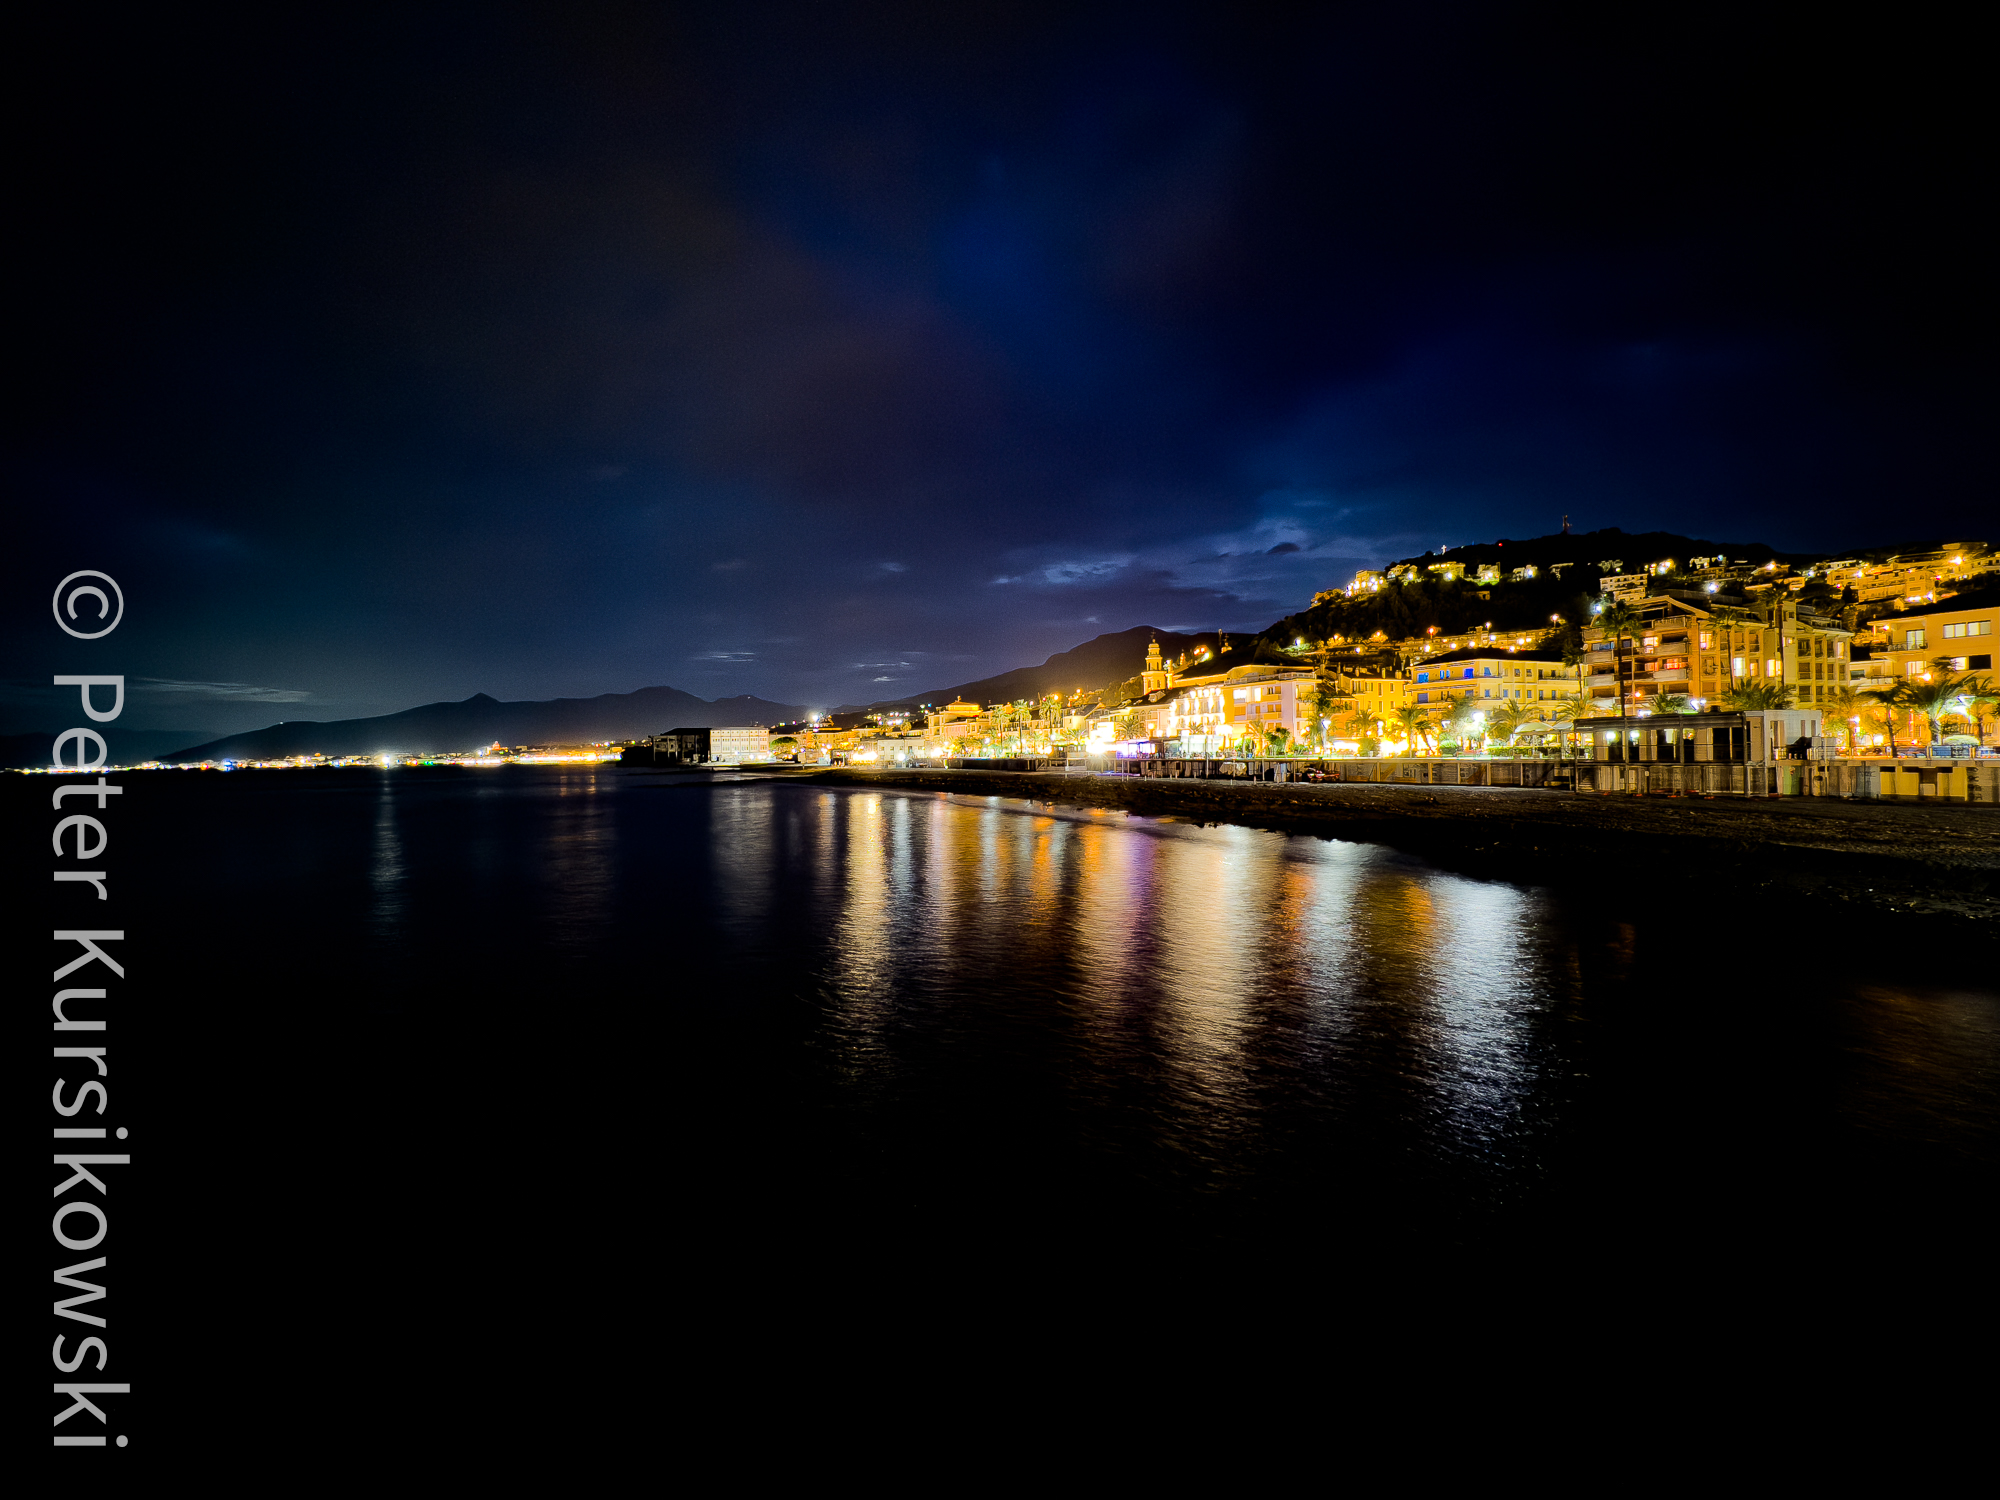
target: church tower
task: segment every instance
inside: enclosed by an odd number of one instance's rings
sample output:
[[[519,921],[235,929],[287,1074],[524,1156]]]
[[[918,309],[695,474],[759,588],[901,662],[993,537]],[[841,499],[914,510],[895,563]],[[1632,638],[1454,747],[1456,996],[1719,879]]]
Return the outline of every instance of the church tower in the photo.
[[[1171,675],[1163,664],[1160,646],[1155,637],[1149,645],[1145,666],[1142,676],[1142,691],[1146,694],[1167,689],[1171,684]]]

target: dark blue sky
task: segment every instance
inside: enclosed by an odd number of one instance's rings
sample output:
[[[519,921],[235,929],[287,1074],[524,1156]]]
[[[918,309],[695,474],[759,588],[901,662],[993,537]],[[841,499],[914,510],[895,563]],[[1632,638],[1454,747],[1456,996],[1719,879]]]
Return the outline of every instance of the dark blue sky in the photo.
[[[580,695],[656,684],[822,705],[986,676],[1124,626],[1259,628],[1362,565],[1448,543],[1619,524],[1816,550],[1994,530],[1982,160],[1981,43],[1946,19],[1790,12],[1404,3],[1261,12],[1247,6],[430,6],[57,18],[23,44],[15,352],[25,388],[7,417],[9,729],[54,726],[48,671],[125,670],[137,727],[220,729],[393,710],[436,698]],[[106,568],[128,589],[129,622],[84,660],[49,624],[48,591],[76,567]]]

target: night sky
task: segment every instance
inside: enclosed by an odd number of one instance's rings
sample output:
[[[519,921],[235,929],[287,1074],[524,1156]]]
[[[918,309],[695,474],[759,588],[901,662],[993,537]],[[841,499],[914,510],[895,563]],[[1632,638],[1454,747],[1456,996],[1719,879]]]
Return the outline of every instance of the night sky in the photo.
[[[135,682],[128,726],[212,731],[385,712],[440,698],[586,695],[654,684],[828,706],[969,681],[1128,626],[1259,629],[1360,567],[1446,544],[1617,525],[1816,550],[1996,532],[1991,441],[1987,120],[1973,13],[1789,9],[1388,4],[1297,9],[979,5],[955,4],[72,9],[15,38],[14,395],[6,418],[8,731],[67,726],[50,671],[123,671]],[[114,573],[129,599],[126,625],[90,649],[57,635],[47,608],[57,578],[84,566]]]

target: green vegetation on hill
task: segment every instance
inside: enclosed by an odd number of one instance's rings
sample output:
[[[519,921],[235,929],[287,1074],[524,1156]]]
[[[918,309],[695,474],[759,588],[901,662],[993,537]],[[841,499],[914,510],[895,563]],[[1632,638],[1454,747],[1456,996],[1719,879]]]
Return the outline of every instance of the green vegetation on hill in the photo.
[[[1390,641],[1421,635],[1434,626],[1439,634],[1456,634],[1491,623],[1496,631],[1548,629],[1555,614],[1568,624],[1583,620],[1595,595],[1597,572],[1575,569],[1558,578],[1546,574],[1521,583],[1484,585],[1428,579],[1405,584],[1385,585],[1380,591],[1351,597],[1340,595],[1279,621],[1264,632],[1264,638],[1281,647],[1301,638],[1315,644],[1338,635],[1349,641],[1363,642],[1379,631]]]
[[[1478,583],[1471,577],[1454,582],[1428,572],[1415,582],[1386,583],[1378,590],[1349,597],[1341,594],[1277,622],[1263,633],[1265,639],[1284,647],[1301,638],[1315,643],[1336,637],[1363,642],[1379,631],[1389,640],[1419,636],[1434,627],[1439,634],[1456,634],[1490,624],[1496,632],[1548,629],[1556,615],[1572,626],[1586,618],[1609,562],[1628,572],[1669,559],[1682,567],[1690,557],[1720,556],[1758,564],[1780,555],[1762,543],[1722,543],[1661,532],[1626,534],[1616,529],[1451,547],[1448,552],[1401,560],[1423,568],[1437,562],[1459,562],[1471,574],[1486,563],[1511,571],[1528,566],[1538,570],[1532,579]],[[1565,563],[1559,576],[1550,568]]]

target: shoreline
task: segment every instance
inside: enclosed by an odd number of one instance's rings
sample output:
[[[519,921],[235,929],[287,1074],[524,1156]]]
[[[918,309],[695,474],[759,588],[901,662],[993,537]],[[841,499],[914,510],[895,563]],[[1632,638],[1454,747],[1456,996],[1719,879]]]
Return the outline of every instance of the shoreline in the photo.
[[[1884,804],[1823,799],[1667,798],[1520,789],[1372,784],[1250,783],[1029,772],[832,768],[772,778],[805,785],[993,796],[1384,845],[1457,873],[1532,885],[1660,887],[1648,903],[1677,902],[1695,914],[1740,913],[1741,898],[1799,898],[1831,919],[1869,914],[1932,918],[1960,935],[2000,942],[2000,807]],[[1774,961],[1783,966],[1789,945],[1774,934]],[[1814,933],[1813,946],[1824,953],[1827,933]]]

